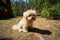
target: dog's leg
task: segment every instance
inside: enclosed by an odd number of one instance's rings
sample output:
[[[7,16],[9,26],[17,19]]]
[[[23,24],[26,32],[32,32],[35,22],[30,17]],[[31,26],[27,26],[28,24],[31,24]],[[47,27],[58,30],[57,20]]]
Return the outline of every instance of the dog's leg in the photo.
[[[18,29],[19,32],[23,32],[23,29],[20,29],[20,26]]]
[[[20,27],[18,28],[19,32],[27,32],[27,29],[25,27],[21,28]]]
[[[23,26],[23,32],[28,32],[27,28],[25,27],[27,26]]]
[[[21,25],[18,24],[18,31],[21,32],[22,32]]]

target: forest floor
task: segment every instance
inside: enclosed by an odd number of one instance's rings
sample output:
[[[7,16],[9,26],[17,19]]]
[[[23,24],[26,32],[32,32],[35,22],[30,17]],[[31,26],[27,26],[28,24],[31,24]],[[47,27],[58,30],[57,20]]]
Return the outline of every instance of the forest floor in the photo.
[[[19,32],[16,30],[17,31],[12,30],[12,27],[13,25],[18,23],[22,17],[16,17],[18,18],[14,18],[6,20],[0,20],[0,40],[60,40],[60,20],[50,20],[45,18],[37,17],[38,18],[34,21],[33,28],[29,29],[29,32],[23,33],[24,32]]]

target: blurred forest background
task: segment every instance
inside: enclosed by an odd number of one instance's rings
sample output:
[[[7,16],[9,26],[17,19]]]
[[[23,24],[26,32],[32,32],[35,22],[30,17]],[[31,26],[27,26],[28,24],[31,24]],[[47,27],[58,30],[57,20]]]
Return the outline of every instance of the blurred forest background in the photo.
[[[35,9],[37,12],[37,16],[39,16],[51,19],[60,19],[60,0],[0,0],[0,19],[6,19],[15,17],[20,16],[22,16],[24,11],[28,10],[29,9]]]

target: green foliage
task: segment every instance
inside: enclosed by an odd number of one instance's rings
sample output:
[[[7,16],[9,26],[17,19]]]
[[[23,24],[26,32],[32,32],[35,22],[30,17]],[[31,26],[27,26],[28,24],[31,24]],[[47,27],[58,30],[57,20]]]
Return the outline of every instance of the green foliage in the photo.
[[[4,11],[6,9],[2,6],[0,6],[0,11]]]
[[[60,4],[58,5],[56,7],[56,5],[51,8],[50,8],[49,12],[50,10],[50,17],[52,17],[54,19],[60,19]]]
[[[56,1],[52,0],[54,1],[50,0],[45,0],[43,6],[41,13],[40,11],[40,16],[53,19],[60,19],[60,1],[54,0]],[[52,1],[52,2],[51,3],[51,1]]]
[[[13,14],[16,18],[16,16],[21,16],[24,10],[25,4],[26,3],[22,1],[20,2],[16,2],[18,1],[11,3],[12,4],[12,8]]]
[[[16,17],[19,10],[18,5],[20,3],[14,2],[16,3],[12,3],[12,9],[14,17]]]
[[[43,17],[55,19],[60,19],[60,0],[26,0],[26,2],[25,2],[21,0],[21,1],[13,3],[12,6],[12,8],[14,16],[21,15],[22,15],[22,13],[28,9],[32,9],[30,8],[35,9],[36,9],[37,13],[38,11],[37,15],[39,15]]]
[[[50,17],[50,12],[47,11],[49,10],[44,9],[42,10],[40,15],[43,17],[47,17],[46,18]]]

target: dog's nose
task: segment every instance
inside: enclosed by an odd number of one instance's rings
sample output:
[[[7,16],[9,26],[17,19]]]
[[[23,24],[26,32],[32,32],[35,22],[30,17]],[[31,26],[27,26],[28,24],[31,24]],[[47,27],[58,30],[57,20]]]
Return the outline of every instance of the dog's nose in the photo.
[[[37,17],[32,17],[33,20],[37,19],[35,18]]]

